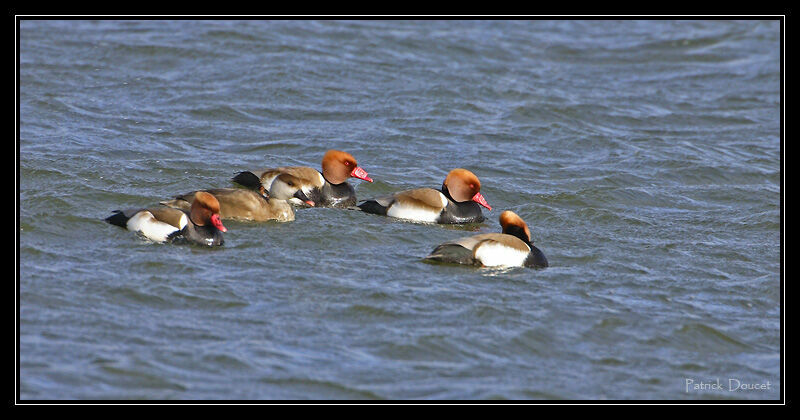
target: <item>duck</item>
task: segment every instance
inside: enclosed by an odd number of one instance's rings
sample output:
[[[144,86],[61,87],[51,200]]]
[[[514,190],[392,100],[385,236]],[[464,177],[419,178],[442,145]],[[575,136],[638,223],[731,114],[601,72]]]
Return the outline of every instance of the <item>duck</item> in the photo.
[[[357,202],[355,190],[346,180],[351,177],[373,182],[366,171],[358,165],[356,159],[349,153],[337,150],[328,150],[324,155],[322,161],[322,172],[310,167],[282,167],[252,171],[246,171],[240,172],[232,178],[233,182],[248,188],[264,192],[269,190],[272,183],[280,173],[288,173],[303,180],[302,191],[316,203],[316,207],[327,207],[346,208],[353,207]],[[293,198],[289,202],[295,205],[302,206],[304,201]]]
[[[161,243],[172,242],[177,239],[182,238],[189,242],[206,246],[220,246],[224,244],[223,233],[227,231],[220,218],[220,204],[215,196],[207,192],[198,192],[188,211],[166,207],[141,208],[122,210],[115,210],[112,215],[105,219],[106,222],[141,234],[152,241]]]
[[[450,171],[446,177],[440,190],[429,188],[422,188],[403,191],[389,195],[366,200],[356,206],[364,212],[419,222],[447,224],[479,223],[485,221],[480,205],[491,211],[491,207],[480,192],[481,184],[477,176],[469,170],[461,168],[457,168]]]
[[[543,252],[532,243],[530,231],[526,223],[514,212],[507,210],[500,214],[499,220],[502,227],[502,233],[486,233],[458,239],[438,245],[424,260],[489,267],[503,266],[510,267],[524,267],[543,268],[548,267],[549,263]]]
[[[220,204],[220,218],[227,219],[261,222],[272,220],[283,222],[289,222],[295,220],[295,213],[294,209],[287,200],[294,198],[310,206],[315,206],[315,202],[309,199],[302,190],[303,180],[287,173],[282,173],[277,176],[271,184],[268,194],[263,194],[257,191],[239,188],[221,188],[195,191],[177,196],[175,199],[161,202],[161,204],[168,207],[186,210],[192,206],[198,194],[202,192],[209,193],[217,197]]]

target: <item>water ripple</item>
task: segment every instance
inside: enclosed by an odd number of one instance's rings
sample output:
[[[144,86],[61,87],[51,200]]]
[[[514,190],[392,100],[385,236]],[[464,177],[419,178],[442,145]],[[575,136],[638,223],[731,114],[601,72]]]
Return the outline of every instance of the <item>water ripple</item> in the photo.
[[[686,394],[675,378],[728,376],[780,382],[781,216],[780,25],[778,21],[287,21],[126,21],[24,20],[20,22],[18,209],[20,316],[20,391],[22,399],[683,399],[726,397],[718,394]],[[318,166],[328,148],[350,151],[376,182],[351,182],[361,199],[410,188],[439,187],[449,170],[460,166],[476,172],[492,209],[484,223],[449,227],[403,222],[355,211],[300,209],[293,223],[226,223],[225,246],[219,249],[157,244],[102,221],[115,209],[154,205],[166,198],[200,188],[229,187],[237,171],[283,165]],[[467,235],[501,231],[497,215],[508,208],[522,216],[552,266],[543,270],[512,268],[489,269],[426,263],[421,260],[436,244]],[[780,390],[734,395],[742,399],[777,399]]]

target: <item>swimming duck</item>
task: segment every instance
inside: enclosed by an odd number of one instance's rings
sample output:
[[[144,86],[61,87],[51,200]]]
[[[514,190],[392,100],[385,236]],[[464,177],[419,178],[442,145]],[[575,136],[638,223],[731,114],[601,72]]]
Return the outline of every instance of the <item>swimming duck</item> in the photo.
[[[335,150],[328,150],[322,158],[322,173],[311,167],[283,167],[253,171],[242,171],[231,180],[246,187],[263,192],[269,191],[270,186],[277,176],[282,173],[288,173],[303,180],[302,191],[319,207],[335,207],[342,208],[351,207],[356,204],[356,197],[354,189],[346,180],[351,177],[373,182],[364,169],[359,167],[354,157],[346,152]],[[290,202],[296,205],[302,205],[304,201],[293,198]]]
[[[429,188],[412,189],[364,201],[357,206],[363,211],[370,213],[414,221],[447,224],[478,223],[485,220],[479,205],[491,210],[490,206],[480,192],[481,185],[477,176],[469,170],[458,168],[449,172],[440,190]]]
[[[526,223],[515,213],[507,210],[501,213],[499,220],[504,233],[493,233],[481,234],[443,243],[435,248],[425,259],[442,262],[492,267],[496,266],[544,268],[549,266],[546,256],[532,243],[530,231]]]
[[[126,228],[131,231],[138,232],[154,242],[171,242],[176,239],[183,238],[190,242],[208,246],[221,246],[224,242],[222,233],[227,231],[220,219],[220,206],[218,201],[212,194],[205,192],[198,192],[188,211],[165,207],[159,207],[139,209],[115,210],[112,215],[104,220],[109,223]]]
[[[195,191],[178,196],[174,199],[160,202],[166,206],[185,210],[190,208],[198,193],[203,192],[213,194],[220,201],[220,218],[225,219],[234,219],[261,222],[271,220],[286,222],[295,220],[295,211],[287,200],[295,198],[312,207],[316,203],[309,199],[301,190],[304,181],[285,172],[277,176],[271,184],[269,193],[265,196],[256,191],[238,188],[224,188]]]

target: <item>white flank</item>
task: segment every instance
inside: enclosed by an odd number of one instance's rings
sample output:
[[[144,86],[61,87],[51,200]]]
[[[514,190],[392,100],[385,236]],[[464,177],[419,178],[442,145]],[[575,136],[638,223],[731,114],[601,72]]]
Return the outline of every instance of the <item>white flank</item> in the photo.
[[[157,242],[162,242],[166,241],[168,235],[179,230],[171,225],[157,220],[149,211],[140,211],[128,220],[127,225],[128,229],[135,232],[140,232],[146,237]],[[185,214],[181,219],[181,226],[185,226],[186,222]]]
[[[421,222],[427,222],[434,223],[441,212],[436,212],[429,209],[421,208],[416,206],[406,205],[400,202],[396,202],[390,206],[387,212],[387,216],[403,219]]]
[[[448,201],[449,201],[445,195],[441,193],[439,193],[439,196],[441,200],[442,204],[442,208],[446,208],[447,204],[448,206]]]
[[[491,241],[487,241],[478,245],[474,253],[474,258],[479,261],[485,266],[522,266],[529,253],[505,246],[497,242]]]

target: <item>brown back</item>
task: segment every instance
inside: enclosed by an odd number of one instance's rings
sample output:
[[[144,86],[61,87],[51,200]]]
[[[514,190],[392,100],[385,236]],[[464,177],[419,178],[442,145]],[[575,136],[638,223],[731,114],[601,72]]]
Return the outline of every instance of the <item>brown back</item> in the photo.
[[[273,179],[282,173],[286,173],[303,180],[303,183],[317,188],[323,188],[325,180],[321,179],[320,172],[310,167],[280,167],[278,168],[267,169],[260,171],[253,172],[260,178],[262,185],[266,183],[264,181]]]
[[[429,188],[419,188],[421,189],[416,189],[399,192],[394,194],[395,201],[400,201],[403,205],[407,205],[439,211],[446,206],[442,199],[442,194],[437,190]]]
[[[178,209],[166,207],[155,207],[146,209],[148,211],[159,221],[166,223],[175,227],[179,229],[182,229],[181,221],[182,217],[185,217],[185,213]]]
[[[524,252],[529,252],[531,248],[520,239],[514,236],[501,233],[486,233],[458,239],[453,241],[452,242],[474,251],[480,244],[488,241],[495,242],[508,247]]]

